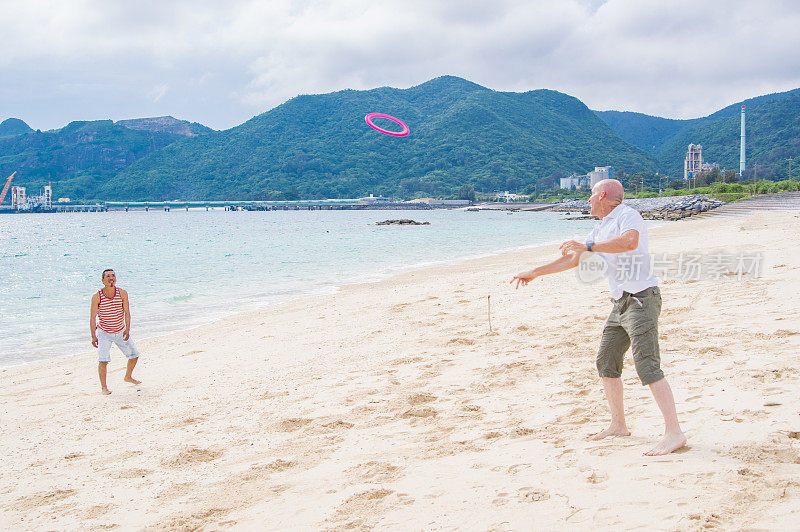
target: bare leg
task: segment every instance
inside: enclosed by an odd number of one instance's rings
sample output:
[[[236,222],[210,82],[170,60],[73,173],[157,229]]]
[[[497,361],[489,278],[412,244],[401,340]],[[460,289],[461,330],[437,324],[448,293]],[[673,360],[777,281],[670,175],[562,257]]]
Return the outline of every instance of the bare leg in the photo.
[[[625,421],[623,403],[623,387],[621,378],[613,378],[603,377],[602,379],[605,393],[611,413],[611,423],[609,428],[599,433],[592,435],[591,439],[598,440],[611,436],[629,436],[630,432],[627,428]]]
[[[668,454],[684,446],[687,440],[679,425],[674,398],[670,387],[666,379],[663,378],[656,382],[649,385],[656,402],[663,415],[665,423],[665,431],[663,439],[652,449],[644,453],[646,455],[655,456]]]
[[[99,362],[98,367],[98,371],[101,387],[102,393],[106,395],[111,394],[111,391],[107,387],[106,380],[107,372],[107,368],[108,362]]]
[[[138,356],[137,358],[128,359],[127,364],[126,373],[124,379],[125,382],[136,384],[140,384],[142,381],[137,380],[132,377],[132,372],[138,360]]]

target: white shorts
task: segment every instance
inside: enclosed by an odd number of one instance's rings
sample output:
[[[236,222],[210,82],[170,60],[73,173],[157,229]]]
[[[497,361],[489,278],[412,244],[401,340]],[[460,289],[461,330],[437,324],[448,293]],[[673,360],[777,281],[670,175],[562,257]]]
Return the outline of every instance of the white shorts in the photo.
[[[98,328],[96,332],[98,340],[98,346],[99,362],[110,362],[110,353],[112,342],[118,347],[128,359],[133,359],[138,357],[139,353],[130,336],[128,340],[123,340],[123,332],[113,333],[108,333]]]

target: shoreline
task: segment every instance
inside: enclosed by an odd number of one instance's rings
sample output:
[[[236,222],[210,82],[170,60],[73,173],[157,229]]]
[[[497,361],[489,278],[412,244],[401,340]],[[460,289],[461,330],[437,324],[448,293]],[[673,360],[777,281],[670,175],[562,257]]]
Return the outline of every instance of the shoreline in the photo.
[[[222,320],[233,318],[240,314],[270,309],[301,300],[311,300],[317,297],[324,297],[335,293],[350,285],[369,284],[377,283],[405,273],[452,265],[545,246],[560,244],[563,240],[553,240],[540,243],[501,248],[494,251],[467,255],[451,259],[417,262],[408,265],[388,267],[376,273],[371,274],[367,280],[360,280],[356,278],[357,274],[345,277],[334,283],[317,287],[309,291],[302,291],[291,294],[274,296],[275,302],[255,301],[248,301],[245,305],[245,309],[230,312],[217,309],[212,318],[208,319],[196,317],[188,323],[177,322],[173,330],[142,336],[134,335],[135,342],[161,338],[178,333],[186,333]],[[96,349],[90,351],[78,350],[69,353],[6,365],[0,364],[0,371],[11,368],[73,356],[85,356]]]
[[[183,326],[177,326],[175,330],[142,337],[135,336],[136,342],[160,339],[174,334],[187,333],[203,327],[210,326],[218,322],[254,312],[267,311],[296,302],[311,301],[318,297],[332,296],[348,286],[373,284],[382,282],[396,276],[418,271],[456,265],[461,263],[503,255],[558,244],[562,241],[550,241],[542,243],[501,249],[497,251],[476,255],[471,255],[450,260],[432,261],[390,268],[374,275],[370,280],[355,280],[348,278],[337,283],[320,287],[315,291],[297,293],[293,295],[288,295],[272,303],[254,302],[246,309],[224,314],[198,324]],[[23,362],[10,365],[0,365],[0,372],[8,369],[70,357],[79,356],[86,356],[90,353],[96,353],[96,347],[89,351],[81,351]]]
[[[377,282],[347,285],[335,293],[244,313],[184,332],[138,342],[144,358],[135,372],[142,386],[122,385],[122,356],[114,352],[109,372],[110,397],[99,395],[95,357],[77,355],[1,370],[6,475],[0,480],[0,524],[5,528],[228,528],[497,528],[512,529],[580,527],[739,528],[777,528],[800,518],[800,453],[790,435],[799,430],[794,400],[800,377],[794,363],[800,340],[796,303],[786,296],[800,287],[800,251],[784,244],[800,242],[795,212],[772,212],[739,218],[713,217],[678,225],[665,224],[650,233],[651,253],[760,251],[764,256],[762,277],[661,281],[664,303],[660,324],[663,368],[674,390],[689,446],[679,453],[647,460],[640,454],[661,435],[660,417],[647,389],[640,386],[628,358],[623,377],[632,436],[592,443],[584,437],[607,424],[608,414],[593,364],[600,329],[610,309],[605,283],[585,285],[569,272],[540,279],[518,292],[508,285],[514,273],[554,256],[555,244],[397,274]],[[491,295],[492,331],[487,326],[487,295]]]

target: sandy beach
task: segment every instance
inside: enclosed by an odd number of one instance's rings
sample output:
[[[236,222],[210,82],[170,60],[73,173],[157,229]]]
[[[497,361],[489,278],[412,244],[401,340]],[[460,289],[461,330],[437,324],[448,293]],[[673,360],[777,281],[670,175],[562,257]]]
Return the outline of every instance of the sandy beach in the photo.
[[[662,365],[674,391],[688,446],[673,455],[652,458],[641,455],[661,438],[662,420],[648,389],[640,385],[628,354],[623,380],[631,436],[596,442],[586,437],[608,425],[609,415],[594,364],[601,329],[611,307],[605,280],[587,285],[572,272],[542,278],[517,291],[508,283],[515,273],[554,257],[558,246],[548,246],[402,274],[376,283],[347,286],[337,293],[246,313],[189,331],[137,342],[143,355],[135,373],[143,385],[123,384],[124,358],[114,347],[109,372],[110,397],[99,394],[96,355],[87,343],[87,353],[0,370],[3,473],[0,477],[0,529],[188,529],[457,529],[461,530],[602,529],[694,530],[708,528],[790,530],[800,524],[800,370],[797,366],[800,343],[800,213],[779,211],[739,217],[719,216],[667,224],[651,231],[651,253],[762,253],[759,275],[724,272],[698,279],[664,278],[660,325]],[[491,296],[492,332],[488,326],[487,296]],[[136,286],[123,286],[132,294],[134,321]]]

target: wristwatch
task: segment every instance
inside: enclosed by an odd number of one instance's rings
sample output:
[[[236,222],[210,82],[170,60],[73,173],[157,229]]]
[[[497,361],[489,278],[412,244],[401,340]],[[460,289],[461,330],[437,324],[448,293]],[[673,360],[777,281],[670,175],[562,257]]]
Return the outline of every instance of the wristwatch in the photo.
[[[589,242],[585,245],[587,245],[587,251],[592,252],[592,247],[594,244],[594,242]]]

